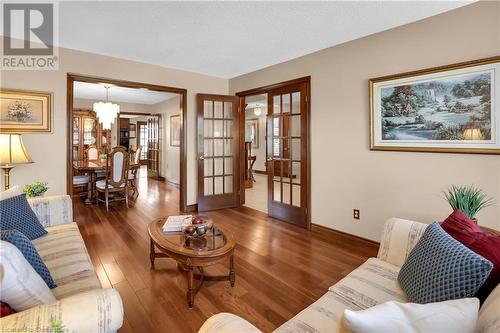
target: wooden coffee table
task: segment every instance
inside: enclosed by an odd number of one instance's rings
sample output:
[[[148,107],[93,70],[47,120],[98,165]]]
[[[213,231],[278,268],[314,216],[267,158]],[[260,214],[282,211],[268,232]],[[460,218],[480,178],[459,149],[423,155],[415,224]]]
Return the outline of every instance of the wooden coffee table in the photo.
[[[150,255],[151,267],[154,268],[155,259],[168,257],[177,261],[178,268],[186,272],[188,285],[187,296],[188,307],[192,308],[194,303],[194,298],[204,281],[230,281],[231,288],[235,285],[234,256],[235,241],[231,234],[216,225],[203,238],[188,238],[182,233],[164,233],[162,228],[167,218],[162,218],[151,222],[147,229],[150,236]],[[204,274],[204,267],[226,262],[224,261],[229,260],[229,274],[222,276],[208,276]],[[199,280],[198,286],[194,286],[194,279]],[[161,252],[156,252],[156,248]],[[193,272],[196,269],[198,273]]]

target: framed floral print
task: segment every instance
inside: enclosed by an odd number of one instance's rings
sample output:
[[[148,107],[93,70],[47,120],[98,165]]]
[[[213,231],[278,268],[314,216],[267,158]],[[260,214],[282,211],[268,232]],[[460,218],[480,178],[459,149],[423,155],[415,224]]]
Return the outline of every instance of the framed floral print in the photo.
[[[500,150],[500,57],[493,57],[469,62],[370,79],[371,150],[379,150],[470,153],[499,154]]]
[[[9,89],[0,88],[0,133],[27,133],[52,132],[52,93]]]

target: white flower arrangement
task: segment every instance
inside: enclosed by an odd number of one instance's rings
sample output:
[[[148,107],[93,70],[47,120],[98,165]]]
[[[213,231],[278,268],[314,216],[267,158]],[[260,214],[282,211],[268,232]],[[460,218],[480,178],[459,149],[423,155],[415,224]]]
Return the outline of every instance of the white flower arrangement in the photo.
[[[28,119],[32,118],[32,113],[31,106],[28,102],[24,101],[16,100],[15,102],[10,105],[9,104],[7,116],[10,119],[15,120],[19,122],[23,122]]]

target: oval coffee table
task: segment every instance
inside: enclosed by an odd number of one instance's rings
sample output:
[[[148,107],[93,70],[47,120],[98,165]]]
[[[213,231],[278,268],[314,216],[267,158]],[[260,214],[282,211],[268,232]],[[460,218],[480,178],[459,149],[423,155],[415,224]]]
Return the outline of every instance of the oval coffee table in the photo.
[[[162,228],[167,218],[161,218],[150,223],[148,227],[148,232],[150,236],[150,259],[152,268],[154,268],[154,263],[156,258],[171,258],[177,261],[178,268],[187,272],[187,280],[188,284],[187,297],[188,306],[192,309],[194,302],[194,297],[205,280],[210,281],[230,281],[232,288],[235,283],[234,258],[235,241],[231,234],[216,225],[204,237],[198,238],[187,238],[182,232],[163,232]],[[204,267],[221,263],[227,260],[229,258],[229,274],[222,276],[208,276],[204,274]],[[198,286],[194,287],[194,279],[199,280]],[[193,269],[197,269],[199,273],[195,274]],[[155,246],[160,251],[156,253]]]

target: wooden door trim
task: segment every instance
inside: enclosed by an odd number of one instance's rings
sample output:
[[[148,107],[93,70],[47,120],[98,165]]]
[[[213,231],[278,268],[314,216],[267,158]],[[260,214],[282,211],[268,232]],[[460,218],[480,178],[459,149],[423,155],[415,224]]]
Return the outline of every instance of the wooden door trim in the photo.
[[[307,184],[306,189],[307,191],[306,228],[311,231],[311,157],[310,123],[311,115],[311,76],[306,76],[298,78],[258,87],[243,91],[237,92],[235,95],[239,97],[239,101],[241,113],[239,124],[240,136],[240,152],[245,150],[244,144],[245,116],[245,97],[253,95],[268,93],[280,89],[299,84],[305,84],[306,88],[306,109],[307,113],[306,117],[307,125],[307,157]],[[240,184],[244,184],[244,177],[245,157],[240,155]],[[245,204],[245,189],[240,187],[240,205]]]
[[[187,142],[187,89],[146,83],[114,79],[104,78],[95,76],[72,73],[67,73],[67,168],[66,173],[67,193],[72,196],[73,192],[72,180],[73,174],[72,142],[73,118],[73,102],[74,96],[73,85],[75,81],[91,83],[107,83],[123,87],[134,88],[146,88],[150,90],[180,94],[181,123],[180,150],[180,188],[179,207],[182,212],[188,211],[187,198]]]

